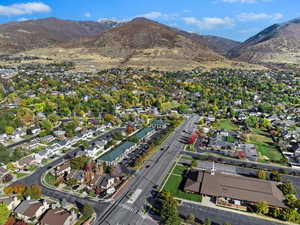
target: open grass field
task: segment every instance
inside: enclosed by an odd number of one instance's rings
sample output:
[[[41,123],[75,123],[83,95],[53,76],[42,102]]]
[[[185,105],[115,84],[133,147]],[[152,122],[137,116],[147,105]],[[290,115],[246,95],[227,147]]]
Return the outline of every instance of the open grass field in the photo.
[[[232,131],[239,130],[238,126],[234,125],[229,119],[221,119],[223,120],[219,120],[217,124],[217,128],[220,129],[226,130],[228,131]]]
[[[276,148],[276,144],[273,142],[272,138],[268,137],[268,134],[263,131],[256,129],[249,135],[249,143],[251,143],[255,145],[260,156],[259,162],[264,162],[269,161],[278,162],[282,162],[280,161],[284,158],[283,157],[282,153]]]
[[[201,196],[197,194],[187,193],[183,191],[184,179],[184,173],[187,168],[188,167],[182,166],[184,165],[177,164],[174,169],[172,173],[169,177],[163,188],[163,190],[170,192],[174,197],[188,200],[192,201],[201,202],[202,198]]]

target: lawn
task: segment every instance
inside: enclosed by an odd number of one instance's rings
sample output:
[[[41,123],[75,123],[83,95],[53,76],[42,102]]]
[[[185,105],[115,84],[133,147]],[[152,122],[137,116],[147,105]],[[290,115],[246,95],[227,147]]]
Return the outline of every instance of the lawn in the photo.
[[[34,171],[39,167],[37,165],[33,165],[29,167],[28,170],[30,171]]]
[[[266,136],[267,134],[262,131],[258,130],[254,130],[254,131],[249,137],[249,143],[255,144],[258,154],[259,152],[260,157],[259,161],[263,162],[267,161],[280,162],[283,158],[282,154],[281,153],[276,147],[275,143],[273,141],[270,137]]]
[[[45,176],[45,180],[46,184],[50,185],[51,186],[56,186],[54,187],[58,186],[58,183],[55,176],[50,173],[47,173]]]
[[[184,171],[188,168],[182,165],[178,164],[177,164],[175,168],[174,169],[172,174],[177,175],[184,175]]]
[[[180,188],[181,182],[182,184],[183,176],[172,174],[167,181],[164,187],[164,190],[169,192],[175,197],[188,200],[199,202],[201,202],[202,198],[201,195],[189,193],[183,192]]]
[[[220,129],[226,130],[228,131],[232,131],[239,130],[238,126],[234,125],[229,119],[221,119],[223,120],[219,120],[217,124],[217,128]]]
[[[29,174],[25,173],[16,173],[17,179],[21,178]]]
[[[188,156],[182,156],[181,159],[184,160],[193,160],[193,158]]]

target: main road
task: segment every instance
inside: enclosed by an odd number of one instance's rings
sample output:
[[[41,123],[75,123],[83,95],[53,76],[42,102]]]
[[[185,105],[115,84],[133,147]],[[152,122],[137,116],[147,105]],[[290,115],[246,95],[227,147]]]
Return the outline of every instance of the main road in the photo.
[[[180,142],[183,135],[183,131],[191,132],[194,130],[195,124],[199,120],[199,116],[193,115],[184,121],[182,125],[174,131],[174,132],[161,146],[164,150],[157,152],[146,164],[146,166],[136,173],[130,184],[121,196],[101,215],[95,223],[96,224],[127,225],[133,225],[158,224],[148,216],[143,213],[144,206],[149,198],[151,198],[151,193],[155,185],[161,185],[165,176],[171,168],[180,152],[184,149],[184,143]],[[128,201],[131,196],[136,194],[138,189],[140,191],[133,202]]]

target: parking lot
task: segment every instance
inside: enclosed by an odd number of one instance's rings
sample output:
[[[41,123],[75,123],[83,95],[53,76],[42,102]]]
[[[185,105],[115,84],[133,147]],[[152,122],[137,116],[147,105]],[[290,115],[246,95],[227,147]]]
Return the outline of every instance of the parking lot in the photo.
[[[155,142],[156,139],[160,137],[160,136],[165,134],[166,131],[164,130],[159,130],[154,134],[152,135],[150,140],[146,143],[144,143],[140,144],[137,148],[126,156],[120,163],[121,164],[127,167],[134,167],[134,164],[138,157],[144,153],[148,150],[150,144]]]

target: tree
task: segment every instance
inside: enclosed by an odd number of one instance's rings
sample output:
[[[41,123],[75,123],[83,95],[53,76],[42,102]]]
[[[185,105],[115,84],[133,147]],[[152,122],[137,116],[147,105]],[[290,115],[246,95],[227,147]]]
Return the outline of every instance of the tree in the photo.
[[[264,215],[268,214],[269,210],[268,204],[266,202],[262,201],[263,202],[259,202],[255,204],[256,212],[259,214]]]
[[[300,221],[300,216],[297,210],[298,209],[284,209],[280,217],[281,217],[282,220],[292,222],[299,223]]]
[[[8,135],[12,135],[13,134],[15,130],[14,127],[10,126],[6,126],[5,129],[5,133]]]
[[[274,170],[271,172],[271,178],[273,181],[280,182],[281,180],[281,176],[278,171]]]
[[[49,120],[44,120],[40,122],[41,128],[49,132],[50,131],[52,130],[54,126],[53,123]]]
[[[197,167],[198,164],[196,160],[194,158],[191,163],[192,168],[193,167]]]
[[[256,128],[258,125],[259,119],[255,116],[249,116],[245,121],[246,125],[249,127],[251,127]]]
[[[280,214],[281,216],[281,211],[283,211],[279,208],[270,208],[269,213],[270,216],[274,218],[279,218]]]
[[[132,125],[128,125],[126,129],[126,132],[128,135],[134,132],[134,129]]]
[[[33,185],[29,187],[27,187],[26,194],[28,197],[29,195],[31,199],[40,199],[42,194],[41,189],[41,187],[40,186],[36,184],[37,185]]]
[[[195,216],[193,214],[189,213],[187,216],[186,221],[187,219],[187,222],[191,223],[195,221]]]
[[[71,168],[77,170],[83,169],[85,168],[87,163],[89,160],[89,158],[85,156],[79,156],[81,157],[74,158],[70,161],[71,165]]]
[[[23,221],[19,221],[14,224],[15,225],[29,225]]]
[[[203,225],[211,225],[212,223],[212,222],[209,218],[205,218]]]
[[[89,218],[93,215],[94,211],[94,210],[90,204],[85,204],[83,208],[83,216],[86,216],[84,217]]]
[[[15,167],[11,161],[10,163],[9,163],[6,165],[7,169],[11,170],[12,171],[16,170],[15,169]]]
[[[294,188],[292,183],[290,182],[284,182],[286,183],[279,184],[278,187],[283,193],[285,195],[291,194],[295,194],[296,193],[295,188]]]
[[[19,195],[23,195],[25,192],[27,187],[25,185],[21,184],[15,184],[17,185],[12,185],[5,187],[3,191],[4,191],[5,194],[10,195],[15,194]]]
[[[7,203],[3,202],[0,202],[0,224],[4,224],[8,219],[8,218],[11,213],[7,206]]]
[[[267,179],[267,175],[266,171],[262,170],[264,169],[259,169],[257,173],[257,177],[260,179],[268,180]]]
[[[5,174],[2,178],[2,182],[5,183],[6,183],[10,182],[13,178],[12,174]]]
[[[166,192],[164,191],[160,193],[160,215],[162,220],[164,224],[169,225],[179,225],[181,224],[181,220],[178,214],[177,207],[178,203],[172,196],[169,192]]]
[[[71,178],[67,180],[66,183],[68,186],[73,186],[77,184],[77,180],[75,178]]]

